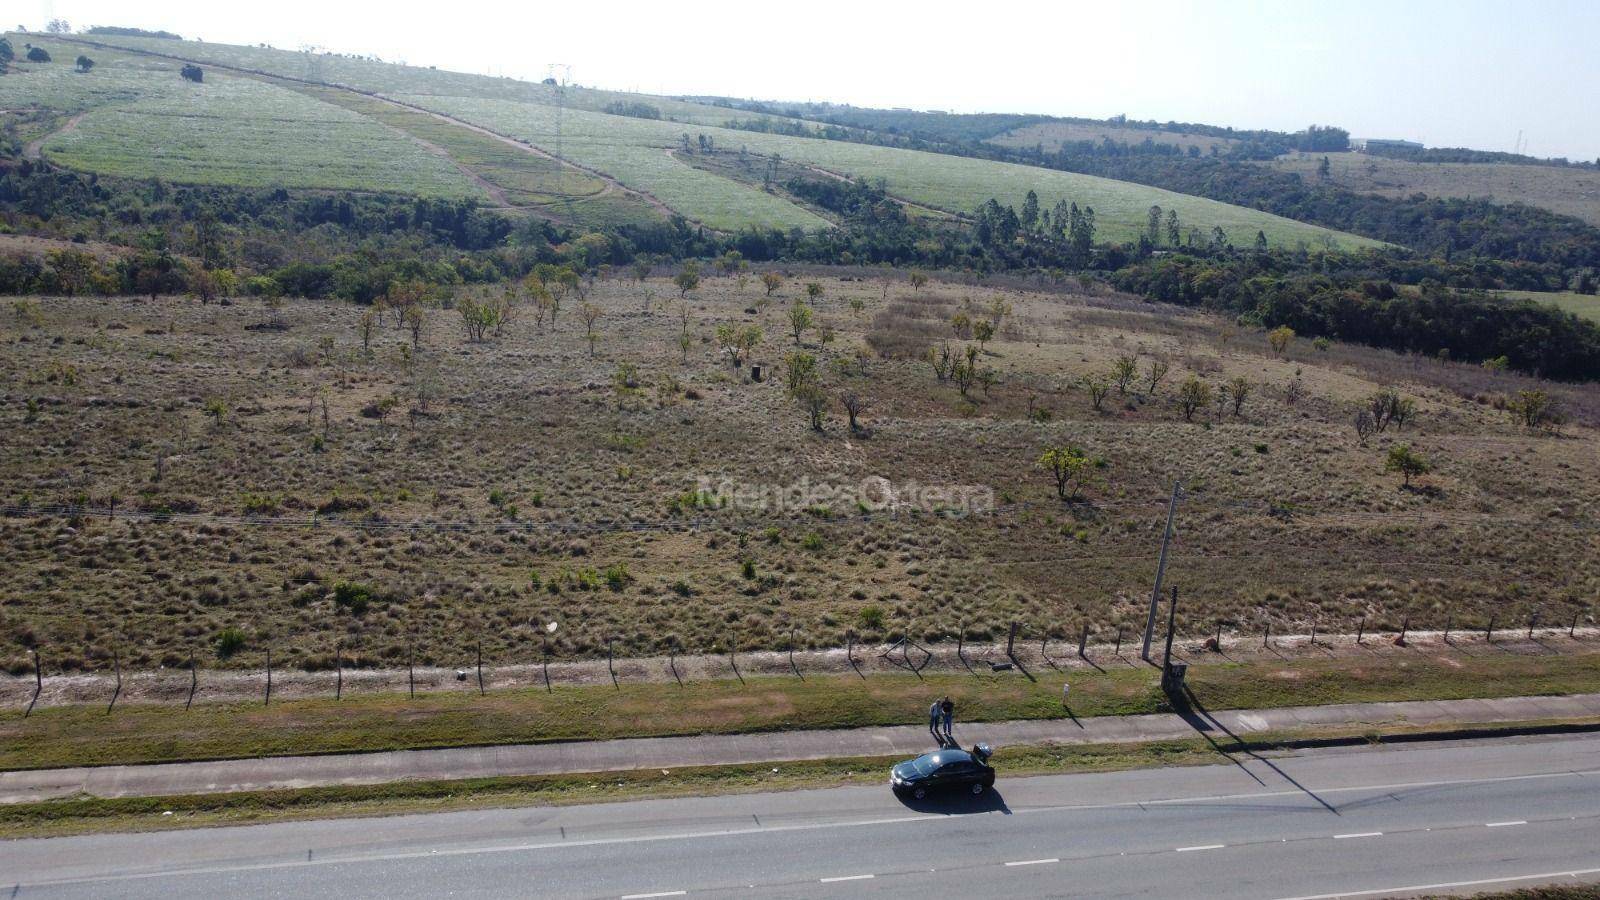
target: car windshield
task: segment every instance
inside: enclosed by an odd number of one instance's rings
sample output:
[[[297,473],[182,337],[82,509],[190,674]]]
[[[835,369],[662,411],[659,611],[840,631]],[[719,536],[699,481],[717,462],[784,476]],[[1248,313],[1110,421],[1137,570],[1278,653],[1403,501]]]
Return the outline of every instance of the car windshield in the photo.
[[[943,766],[955,762],[963,762],[970,759],[970,755],[963,751],[944,751],[936,753],[927,754],[910,761],[908,765],[919,775],[929,775]]]

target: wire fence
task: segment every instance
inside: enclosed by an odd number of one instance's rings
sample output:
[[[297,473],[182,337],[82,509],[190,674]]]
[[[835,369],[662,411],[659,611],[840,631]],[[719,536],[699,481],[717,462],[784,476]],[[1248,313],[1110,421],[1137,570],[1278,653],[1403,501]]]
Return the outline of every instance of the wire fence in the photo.
[[[602,658],[563,655],[547,641],[530,640],[518,651],[487,657],[480,646],[447,666],[427,654],[428,642],[411,635],[403,665],[386,669],[359,667],[351,649],[336,641],[331,667],[319,672],[286,669],[268,646],[255,655],[251,667],[207,670],[194,652],[173,672],[126,672],[115,651],[110,672],[95,676],[48,672],[49,646],[31,648],[32,671],[14,680],[9,694],[26,696],[23,717],[31,715],[53,681],[64,685],[61,705],[107,701],[107,714],[113,712],[129,681],[160,682],[144,699],[192,706],[197,698],[239,700],[254,696],[267,705],[290,683],[293,696],[345,698],[348,686],[359,684],[363,693],[421,692],[454,689],[485,695],[492,689],[606,685],[618,688],[626,681],[683,685],[687,679],[736,679],[830,675],[850,677],[1009,674],[1035,681],[1041,671],[1102,668],[1112,663],[1161,665],[1171,615],[1173,659],[1190,662],[1237,660],[1255,654],[1275,657],[1421,647],[1466,652],[1477,646],[1544,654],[1584,650],[1599,637],[1593,606],[1537,606],[1516,614],[1462,614],[1332,617],[1313,617],[1308,632],[1275,633],[1270,622],[1248,623],[1226,618],[1173,614],[1174,598],[1161,598],[1154,615],[1105,629],[1080,621],[1041,628],[1013,620],[976,628],[959,627],[953,643],[925,644],[907,635],[861,639],[852,631],[843,646],[802,649],[792,635],[786,647],[742,651],[735,638],[718,654],[687,654],[674,647],[658,658],[615,657],[611,640]],[[1150,657],[1142,657],[1147,626],[1152,637]],[[969,643],[968,636],[977,631],[990,637]],[[18,692],[17,686],[30,681],[31,689]]]

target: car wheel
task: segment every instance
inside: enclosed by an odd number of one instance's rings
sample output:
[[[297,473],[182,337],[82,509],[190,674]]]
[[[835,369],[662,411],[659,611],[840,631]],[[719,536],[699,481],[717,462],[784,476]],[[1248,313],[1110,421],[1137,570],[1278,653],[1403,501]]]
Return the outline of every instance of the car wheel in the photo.
[[[980,781],[971,785],[971,791],[974,796],[980,795],[986,790],[986,785]]]
[[[913,792],[914,799],[918,800],[922,800],[926,798],[927,794],[926,788],[918,787]]]

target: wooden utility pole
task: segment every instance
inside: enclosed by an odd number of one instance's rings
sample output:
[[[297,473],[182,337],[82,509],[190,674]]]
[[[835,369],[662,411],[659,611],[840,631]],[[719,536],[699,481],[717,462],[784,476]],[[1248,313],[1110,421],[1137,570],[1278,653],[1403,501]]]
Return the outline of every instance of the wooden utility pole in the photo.
[[[1150,653],[1161,595],[1162,584],[1166,567],[1176,508],[1182,492],[1181,479],[1175,479],[1164,529],[1158,563],[1158,567],[1142,642],[1141,659],[1146,662],[1150,662]]]

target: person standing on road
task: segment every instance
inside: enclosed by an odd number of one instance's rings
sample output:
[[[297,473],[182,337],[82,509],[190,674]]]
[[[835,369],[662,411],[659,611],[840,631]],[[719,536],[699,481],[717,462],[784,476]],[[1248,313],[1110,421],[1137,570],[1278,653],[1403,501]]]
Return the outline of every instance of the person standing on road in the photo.
[[[933,701],[929,710],[929,731],[942,748],[944,744],[939,729],[944,704],[948,702],[948,698],[940,698]]]
[[[954,742],[952,730],[953,726],[953,701],[946,696],[942,701],[940,710],[944,737],[944,741],[953,745]]]

